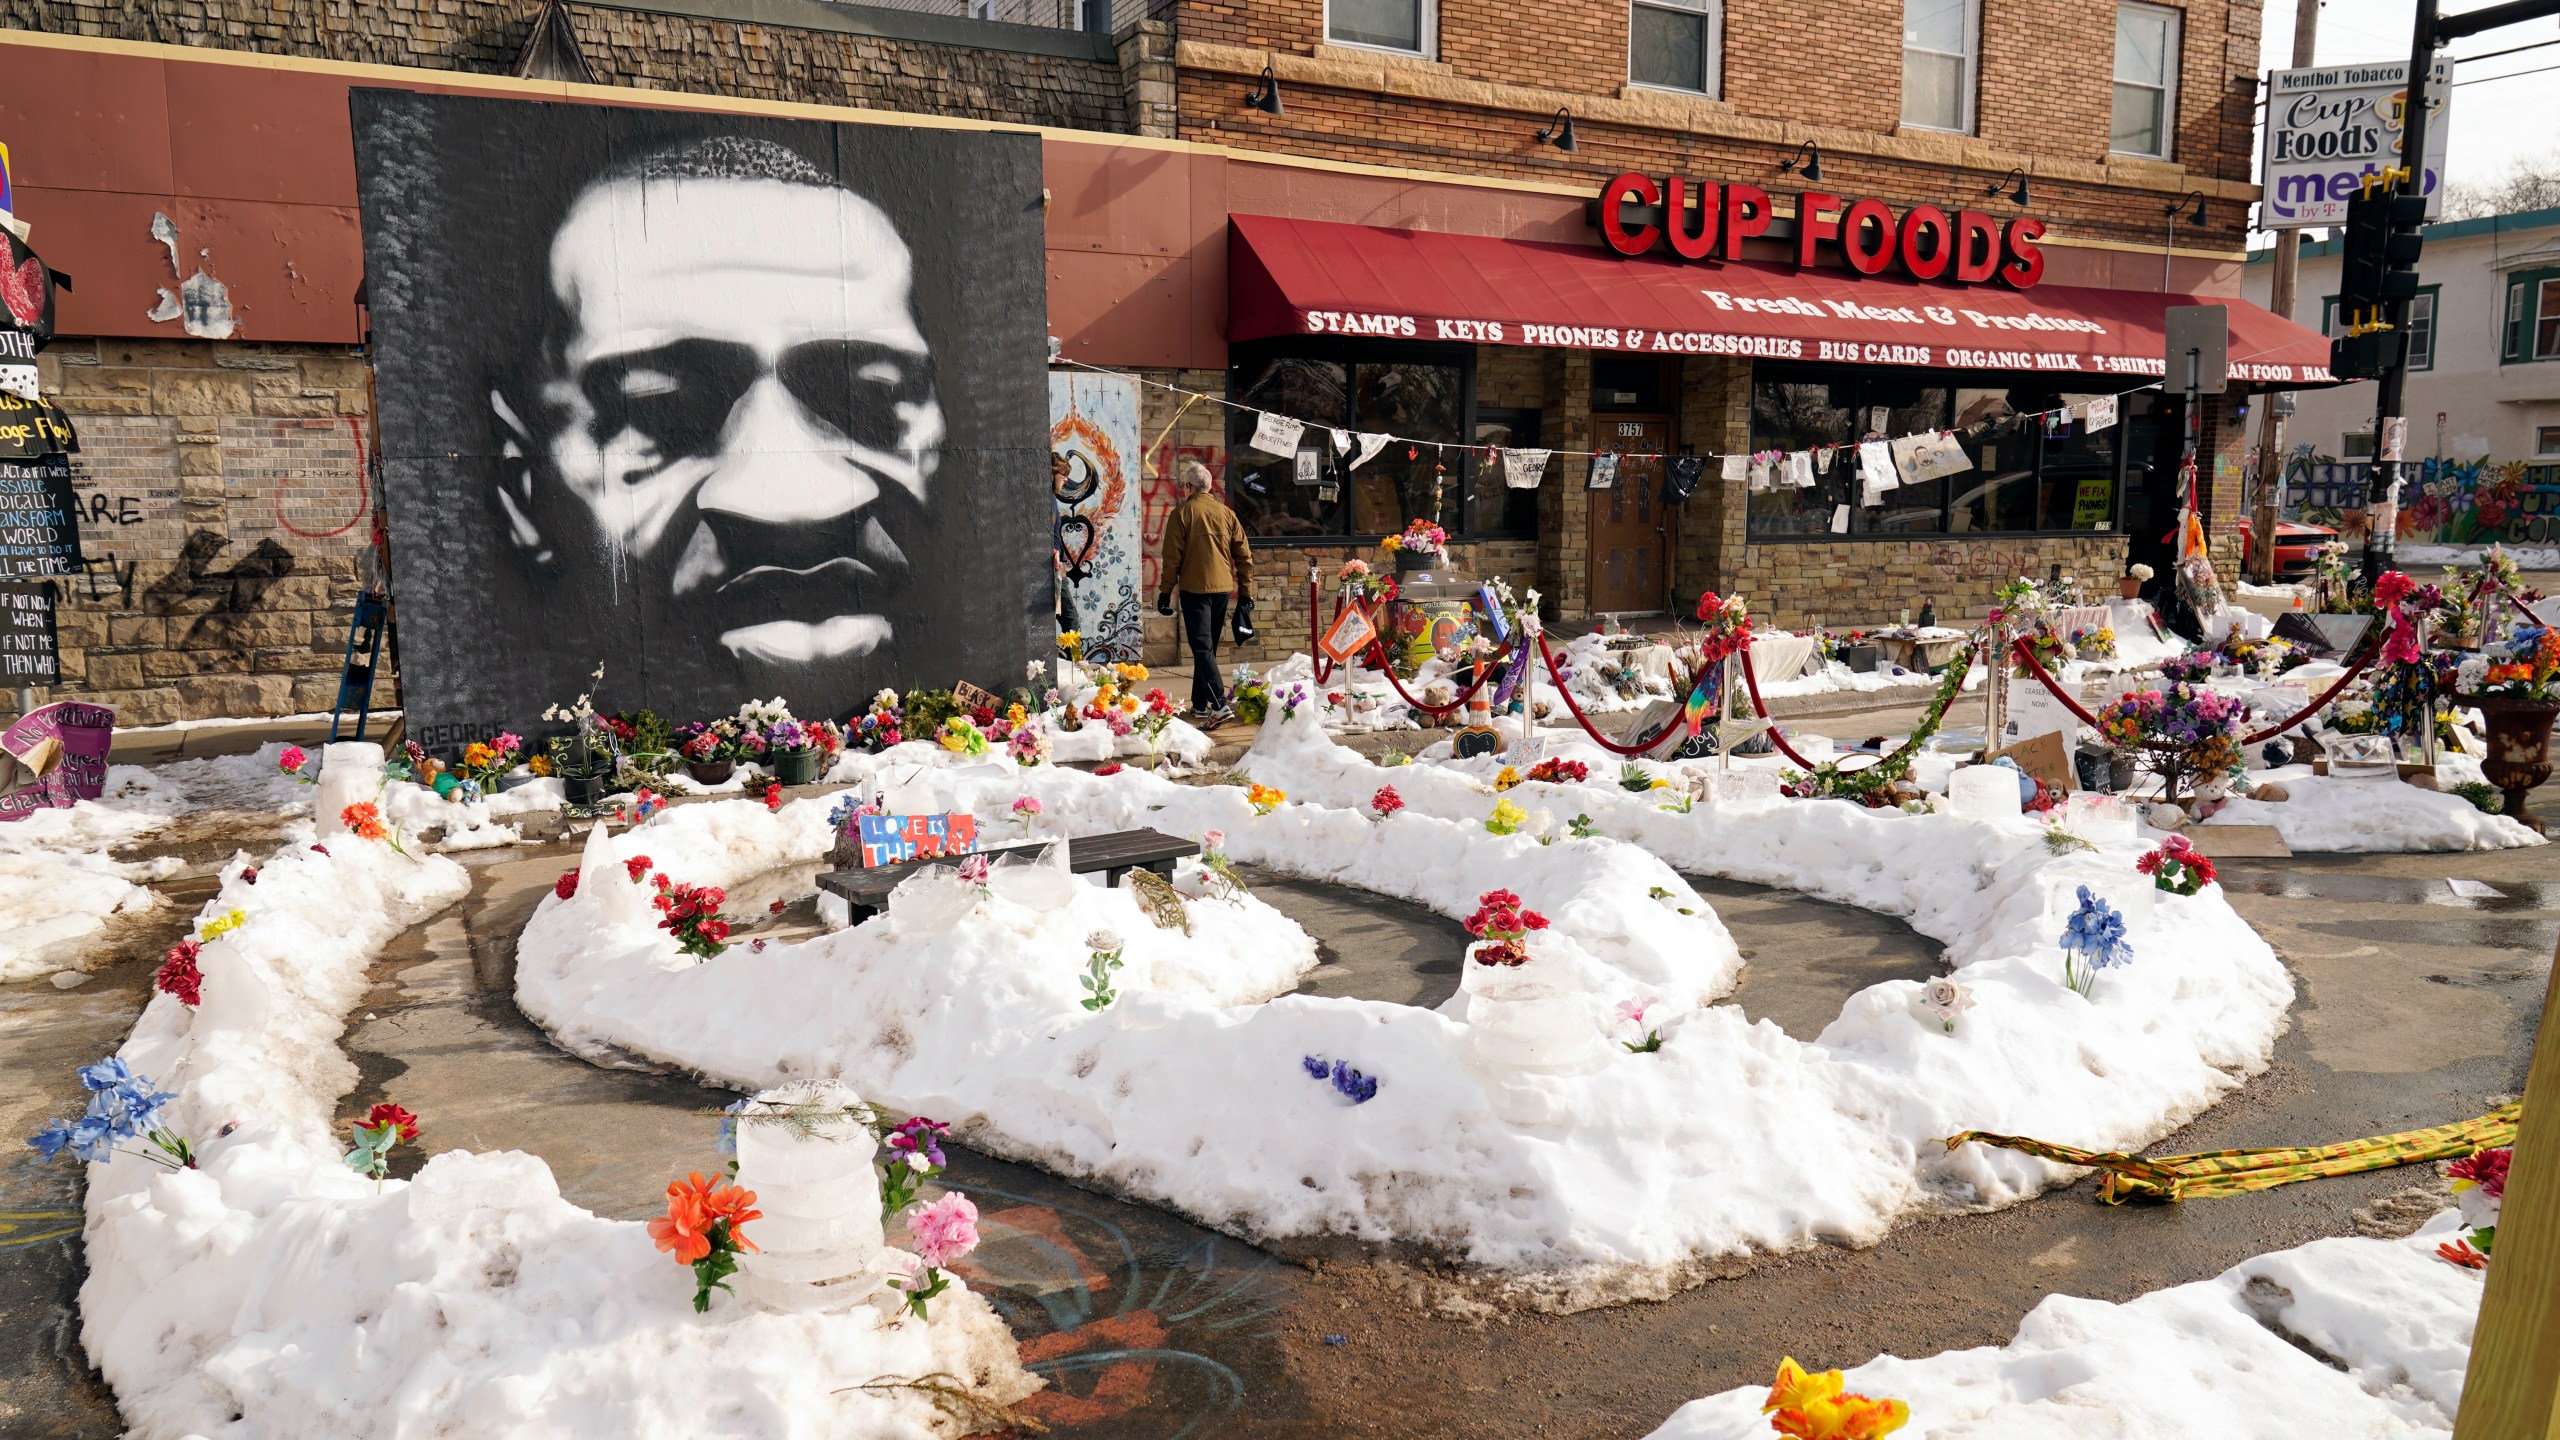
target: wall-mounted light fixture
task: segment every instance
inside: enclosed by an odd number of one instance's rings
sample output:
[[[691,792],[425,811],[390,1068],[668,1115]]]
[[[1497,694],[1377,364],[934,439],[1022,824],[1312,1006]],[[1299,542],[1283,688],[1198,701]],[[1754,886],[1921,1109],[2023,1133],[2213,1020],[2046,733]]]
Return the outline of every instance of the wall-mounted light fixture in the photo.
[[[1535,138],[1540,143],[1549,144],[1566,153],[1574,153],[1578,148],[1574,123],[1568,108],[1560,108],[1549,124],[1538,132]]]
[[[2184,217],[2189,225],[2199,227],[2207,223],[2207,208],[2203,191],[2191,191],[2166,207],[2164,213],[2167,220],[2167,238],[2164,246],[2162,291],[2167,292],[2171,283],[2171,271],[2176,229],[2180,219],[2179,212],[2191,199],[2194,203],[2192,212]]]
[[[2028,179],[2023,168],[2015,168],[1989,186],[1984,193],[1988,196],[1996,196],[2007,190],[2012,201],[2022,207],[2031,203]],[[2014,177],[2014,188],[2010,183]]]
[[[1246,106],[1274,116],[1282,115],[1285,111],[1276,74],[1270,64],[1266,65],[1255,88],[1247,93]]]
[[[1809,141],[1801,144],[1790,158],[1782,162],[1778,168],[1782,173],[1797,173],[1801,165],[1800,178],[1809,183],[1819,183],[1823,178],[1820,163],[1819,146]]]

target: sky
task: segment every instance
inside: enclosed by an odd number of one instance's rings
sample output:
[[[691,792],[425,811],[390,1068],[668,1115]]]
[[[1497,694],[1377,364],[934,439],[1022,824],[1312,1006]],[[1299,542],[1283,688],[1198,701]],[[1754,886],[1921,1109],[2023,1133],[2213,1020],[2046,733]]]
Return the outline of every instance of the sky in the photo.
[[[2515,161],[2560,156],[2560,68],[2560,43],[2467,64],[2462,57],[2560,39],[2560,19],[2546,18],[2511,25],[2465,38],[2450,48],[2457,61],[2446,171],[2449,182],[2478,184],[2500,179]],[[2414,0],[2322,0],[2314,63],[2322,66],[2409,57],[2415,13]],[[2288,68],[2292,54],[2297,0],[2265,0],[2261,68]],[[2440,0],[2441,12],[2454,15],[2487,7],[2489,0]]]

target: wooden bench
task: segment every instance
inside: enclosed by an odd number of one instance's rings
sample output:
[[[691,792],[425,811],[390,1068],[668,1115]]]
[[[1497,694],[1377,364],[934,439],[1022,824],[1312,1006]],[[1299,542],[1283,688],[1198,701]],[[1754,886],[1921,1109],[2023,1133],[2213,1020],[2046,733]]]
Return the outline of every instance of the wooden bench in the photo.
[[[1068,840],[1068,867],[1073,874],[1103,873],[1106,887],[1116,887],[1123,876],[1132,869],[1145,869],[1170,878],[1175,861],[1201,853],[1198,843],[1147,828],[1073,837]],[[817,888],[846,902],[851,925],[877,914],[896,885],[923,866],[959,864],[965,854],[904,861],[872,868],[837,869],[818,876]],[[977,852],[995,859],[1010,850],[1036,849],[1047,841],[993,847]]]

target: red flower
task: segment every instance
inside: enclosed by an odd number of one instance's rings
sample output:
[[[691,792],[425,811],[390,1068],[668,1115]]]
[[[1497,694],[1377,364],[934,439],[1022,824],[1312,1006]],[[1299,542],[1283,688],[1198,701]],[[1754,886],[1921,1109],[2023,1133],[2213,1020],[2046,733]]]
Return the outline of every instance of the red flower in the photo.
[[[576,893],[579,880],[579,871],[574,869],[565,872],[555,881],[554,890],[555,896],[564,901],[571,899]]]
[[[784,803],[785,797],[781,786],[777,784],[767,788],[764,797],[764,803],[769,812],[778,811]]]
[[[1405,804],[1393,786],[1389,785],[1380,787],[1372,797],[1371,806],[1374,812],[1382,818],[1388,817],[1404,808]]]
[[[171,947],[155,977],[155,987],[161,992],[174,995],[191,1008],[200,1004],[201,975],[197,962],[201,947],[195,939],[186,937]]]
[[[1113,761],[1096,768],[1092,773],[1097,777],[1107,777],[1121,773],[1124,767],[1120,762]]]
[[[651,870],[652,862],[649,857],[642,856],[629,859],[624,862],[627,874],[630,880],[636,883]]]
[[[2465,1179],[2475,1182],[2483,1194],[2493,1199],[2502,1198],[2511,1158],[2511,1147],[2497,1147],[2479,1150],[2448,1165],[2445,1174],[2452,1179]]]
[[[970,713],[973,723],[981,727],[991,725],[995,718],[995,712],[991,706],[977,706]]]
[[[311,848],[314,853],[327,857],[330,853],[325,846],[325,845],[314,843]]]
[[[364,1124],[365,1128],[378,1129],[387,1124],[396,1125],[400,1141],[415,1142],[418,1130],[418,1117],[399,1105],[386,1102],[374,1105],[368,1112]]]

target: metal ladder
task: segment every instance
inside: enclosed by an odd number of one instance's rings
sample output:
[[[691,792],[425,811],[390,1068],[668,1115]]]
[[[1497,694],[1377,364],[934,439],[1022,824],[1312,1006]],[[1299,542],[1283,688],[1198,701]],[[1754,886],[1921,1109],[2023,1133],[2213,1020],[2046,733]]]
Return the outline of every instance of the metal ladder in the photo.
[[[371,693],[389,612],[386,594],[375,589],[361,593],[355,604],[339,690],[330,730],[330,741],[340,739],[340,728],[349,709],[355,710],[354,740],[363,741],[369,716]]]

